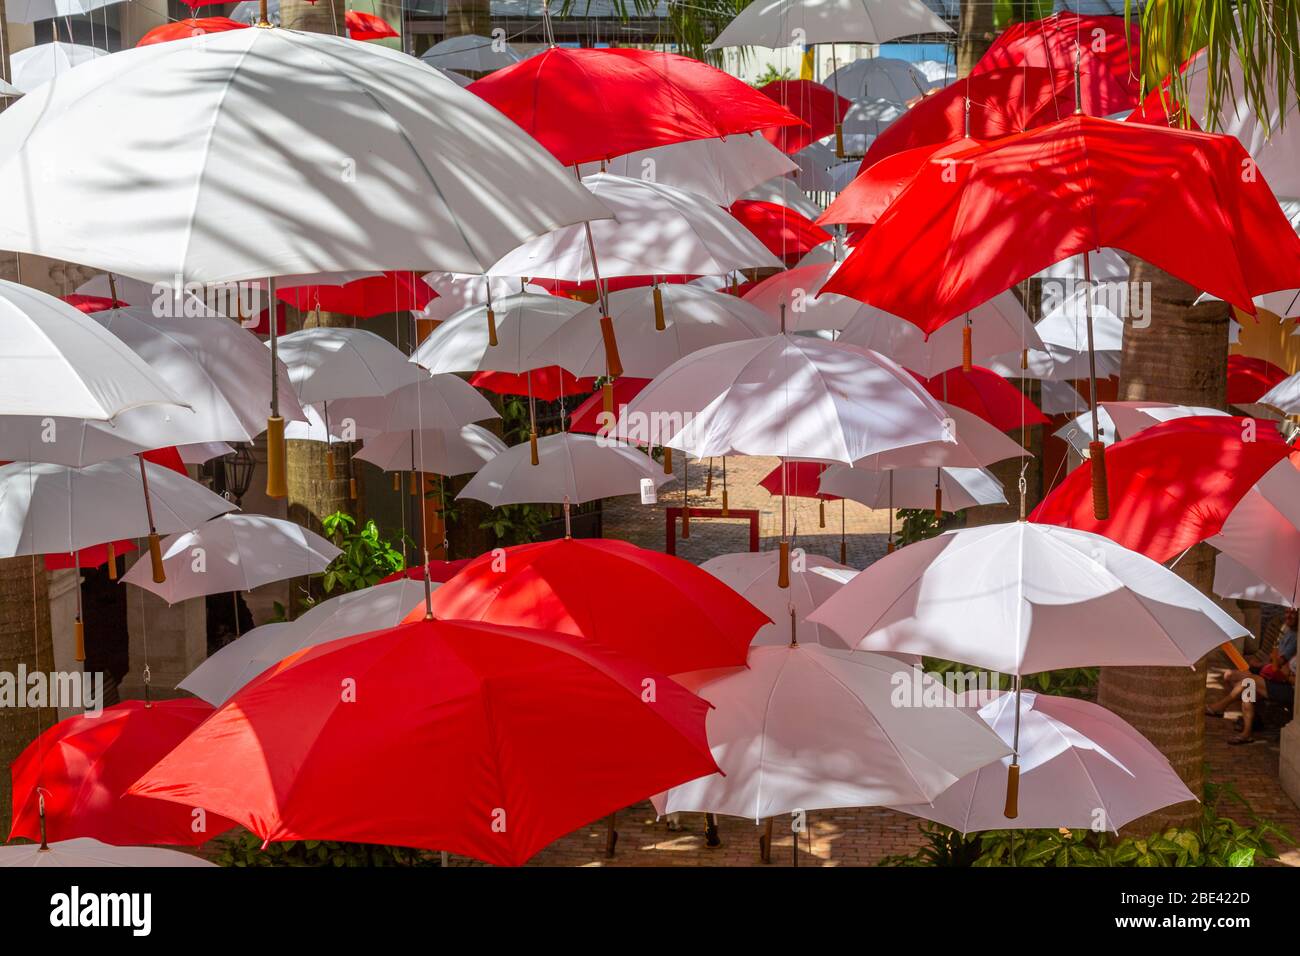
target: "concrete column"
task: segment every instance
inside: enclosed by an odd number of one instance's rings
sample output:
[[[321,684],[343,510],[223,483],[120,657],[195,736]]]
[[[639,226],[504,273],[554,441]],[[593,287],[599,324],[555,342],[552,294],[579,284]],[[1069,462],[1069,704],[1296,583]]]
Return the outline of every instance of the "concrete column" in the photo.
[[[155,699],[180,696],[175,690],[176,685],[206,658],[207,645],[205,599],[195,598],[170,607],[158,596],[127,584],[128,589],[128,621],[130,669],[120,684],[121,697],[138,699],[144,696],[144,669],[147,663],[151,673],[150,695]]]

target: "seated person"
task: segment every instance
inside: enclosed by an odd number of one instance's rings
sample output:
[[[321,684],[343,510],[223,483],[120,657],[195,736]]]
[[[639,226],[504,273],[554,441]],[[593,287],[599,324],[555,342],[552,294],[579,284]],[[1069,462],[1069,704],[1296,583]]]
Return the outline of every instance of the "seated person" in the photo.
[[[1251,675],[1263,674],[1266,679],[1276,680],[1275,674],[1281,662],[1295,658],[1297,651],[1297,626],[1298,614],[1296,608],[1286,610],[1283,631],[1267,662],[1259,655],[1251,660],[1248,670],[1230,670],[1225,672],[1224,679],[1225,686],[1234,686]]]
[[[1289,707],[1293,707],[1297,661],[1293,646],[1293,653],[1291,657],[1266,665],[1259,674],[1246,673],[1237,680],[1229,693],[1213,704],[1206,707],[1206,714],[1210,716],[1223,716],[1225,708],[1235,701],[1240,700],[1243,724],[1241,733],[1228,739],[1228,744],[1241,745],[1253,742],[1252,733],[1255,715],[1255,700],[1264,699]],[[1253,692],[1246,693],[1248,686]]]

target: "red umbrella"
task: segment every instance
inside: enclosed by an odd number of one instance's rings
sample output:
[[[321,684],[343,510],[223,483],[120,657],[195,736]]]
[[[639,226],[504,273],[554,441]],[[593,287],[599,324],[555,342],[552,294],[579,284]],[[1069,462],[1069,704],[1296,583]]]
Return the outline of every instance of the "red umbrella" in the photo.
[[[556,401],[562,396],[586,395],[596,389],[595,377],[578,378],[558,366],[547,366],[518,374],[495,371],[483,371],[475,373],[470,379],[470,384],[497,394],[531,397],[544,401]]]
[[[603,160],[636,151],[679,142],[712,138],[801,123],[797,117],[747,84],[698,60],[664,52],[630,48],[579,49],[554,47],[497,71],[468,87],[531,134],[565,166]]]
[[[124,794],[133,782],[184,739],[214,711],[205,701],[188,698],[155,702],[128,701],[104,709],[101,714],[83,714],[60,721],[32,741],[12,764],[14,818],[9,836],[52,841],[89,837],[114,845],[198,845],[234,826],[233,821],[186,806],[166,804]],[[42,795],[44,799],[44,834],[40,817]]]
[[[598,434],[605,423],[597,417],[604,411],[604,397],[600,392],[589,397],[570,414],[569,431],[586,434]],[[622,407],[630,403],[651,380],[624,376],[613,381],[612,392],[613,416],[617,419]],[[612,421],[607,424],[613,425]]]
[[[708,703],[641,664],[591,642],[552,632],[436,619],[343,639],[299,652],[249,684],[135,784],[131,793],[199,806],[230,816],[267,841],[323,839],[387,844],[450,851],[500,865],[519,865],[562,835],[663,789],[717,771],[704,731]]]
[[[862,164],[865,168],[903,150],[947,142],[965,136],[981,139],[994,139],[1055,122],[1074,113],[1075,96],[1073,75],[1035,66],[989,72],[966,78],[928,94],[879,134],[865,154]]]
[[[535,285],[554,295],[577,299],[590,302],[595,300],[597,292],[594,282],[537,277],[531,277],[528,281],[528,285]],[[627,289],[644,287],[656,284],[685,284],[696,276],[674,275],[672,276],[628,276],[602,277],[601,285],[610,293]]]
[[[370,276],[339,285],[310,285],[277,289],[277,298],[303,311],[315,309],[366,318],[409,310],[421,310],[437,296],[436,292],[417,276],[409,271],[388,272],[382,275]]]
[[[739,200],[728,207],[731,214],[762,242],[767,249],[790,265],[799,260],[813,248],[832,239],[831,235],[797,211],[775,203],[757,200]]]
[[[1127,25],[1123,16],[1086,16],[1064,11],[1039,20],[1014,24],[1003,31],[972,70],[972,75],[1024,66],[1042,67],[1073,76],[1077,54],[1083,91],[1095,109],[1087,111],[1097,115],[1108,115],[1132,109],[1137,105],[1141,82],[1140,25],[1136,17]]]
[[[1074,469],[1035,509],[1030,520],[1102,534],[1161,563],[1219,532],[1232,509],[1269,469],[1287,456],[1290,450],[1272,423],[1242,417],[1185,417],[1153,426],[1107,448],[1104,460],[1111,516],[1099,521],[1093,513],[1091,460]]]
[[[348,10],[345,15],[345,24],[350,38],[355,40],[362,41],[400,37],[399,33],[385,20],[373,14],[354,10]]]
[[[792,461],[777,466],[758,483],[773,496],[782,495],[818,499],[824,501],[840,500],[838,496],[820,493],[819,489],[821,476],[828,466],[823,463],[799,461]],[[786,472],[783,479],[783,467]]]
[[[779,126],[761,130],[761,135],[788,155],[794,153],[813,143],[834,133],[837,123],[852,106],[852,101],[836,94],[824,84],[803,79],[773,81],[759,88],[759,92],[778,102],[806,124],[802,126]]]
[[[957,366],[929,379],[916,375],[929,393],[938,400],[949,403],[977,415],[1001,431],[1009,431],[1026,426],[1046,424],[1050,421],[1027,396],[1003,377],[985,367],[973,366],[968,372]]]
[[[481,556],[431,595],[435,618],[481,621],[493,624],[543,628],[581,636],[645,662],[650,668],[670,673],[725,666],[743,666],[753,634],[770,619],[729,588],[693,563],[613,539],[561,539],[515,546]],[[413,618],[424,614],[423,606],[412,614]]]
[[[110,309],[127,307],[127,303],[108,297],[73,293],[61,297],[61,299],[85,314],[92,314]]]
[[[239,22],[224,16],[193,18],[164,24],[150,30],[136,43],[137,47],[183,39],[199,35],[249,28],[249,24]]]
[[[1227,402],[1231,405],[1244,405],[1255,403],[1277,384],[1289,377],[1287,372],[1265,359],[1242,355],[1229,355],[1227,359]]]
[[[1120,248],[1254,315],[1253,295],[1293,286],[1300,271],[1300,243],[1264,179],[1240,175],[1250,157],[1234,137],[1073,116],[1068,119],[925,164],[821,291],[849,295],[909,320],[929,332],[1055,262],[1104,247]]]
[[[46,570],[60,570],[74,567],[85,568],[97,568],[105,565],[110,561],[109,544],[102,544],[79,550],[75,555],[59,553],[43,555]],[[137,550],[135,544],[128,540],[119,540],[111,544],[114,557]]]
[[[816,220],[818,224],[848,224],[852,226],[865,226],[873,224],[929,160],[959,153],[982,143],[970,138],[961,138],[953,141],[920,146],[894,153],[869,167],[864,162],[857,175]]]
[[[473,560],[466,558],[455,560],[430,560],[427,564],[430,581],[434,583],[442,583],[447,581]],[[423,580],[426,565],[415,565],[381,579],[378,583],[383,584],[403,579]]]

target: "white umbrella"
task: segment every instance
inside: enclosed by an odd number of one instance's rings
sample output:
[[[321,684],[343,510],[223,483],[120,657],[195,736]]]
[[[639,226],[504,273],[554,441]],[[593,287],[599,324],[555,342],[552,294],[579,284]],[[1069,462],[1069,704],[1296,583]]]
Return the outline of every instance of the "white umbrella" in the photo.
[[[901,37],[920,34],[951,33],[952,29],[919,0],[772,0],[755,0],[725,27],[708,49],[717,49],[733,46],[761,46],[774,49],[796,44],[843,43],[881,43]]]
[[[922,673],[891,657],[829,649],[815,644],[752,648],[747,667],[678,675],[677,680],[714,705],[706,719],[709,746],[722,773],[701,777],[653,798],[657,812],[702,811],[759,819],[797,811],[929,801],[967,774],[1005,755],[1009,749],[981,722],[955,706],[899,707],[895,687],[915,682],[947,702],[951,695]]]
[[[1268,406],[1288,415],[1300,413],[1300,372],[1278,382],[1254,404]]]
[[[538,463],[533,465],[528,443],[509,447],[484,465],[456,497],[481,500],[494,507],[518,503],[562,503],[566,506],[598,499],[638,493],[643,479],[652,479],[656,487],[670,480],[648,455],[626,446],[613,444],[595,436],[564,432],[541,437],[537,442]]]
[[[0,247],[77,262],[150,281],[211,283],[317,272],[437,268],[476,273],[536,234],[607,212],[542,147],[497,111],[416,59],[398,51],[345,38],[279,29],[244,29],[140,47],[97,59],[12,104],[0,123],[0,174],[23,199],[0,215]]]
[[[1192,406],[1150,401],[1103,401],[1100,408],[1112,420],[1119,439],[1126,439],[1151,426],[1181,418],[1210,416],[1223,417],[1229,414],[1221,409],[1201,406]]]
[[[442,69],[463,70],[485,73],[509,66],[522,60],[522,56],[506,42],[476,34],[464,34],[449,37],[433,45],[420,55],[420,59],[432,66]]]
[[[250,672],[252,658],[264,650],[271,650],[276,640],[286,631],[291,630],[296,622],[274,622],[255,627],[224,646],[207,658],[193,671],[177,684],[177,688],[219,707],[262,669]]]
[[[1098,534],[1024,521],[962,529],[908,545],[871,565],[809,617],[828,626],[861,650],[909,652],[964,662],[1002,673],[1020,675],[1067,667],[1093,666],[1193,666],[1207,651],[1247,632],[1200,591],[1165,567]]]
[[[797,164],[757,132],[716,139],[692,140],[624,154],[606,161],[603,171],[598,163],[583,164],[579,170],[584,174],[606,171],[616,175],[662,183],[699,195],[720,206],[729,206],[748,191],[776,177],[784,175],[798,168]]]
[[[906,113],[906,108],[884,99],[864,99],[855,101],[842,117],[843,135],[846,154],[862,156],[876,138]]]
[[[541,354],[553,357],[534,362],[534,354],[553,332],[587,308],[583,302],[557,296],[533,293],[521,293],[494,299],[491,303],[472,304],[446,319],[422,341],[410,359],[435,374],[459,372],[495,371],[520,374],[532,369],[555,364],[553,351],[541,350]]]
[[[346,593],[320,602],[294,621],[272,623],[257,627],[218,650],[178,684],[178,689],[183,689],[218,707],[265,670],[299,650],[343,637],[396,626],[424,600],[424,582],[402,577],[396,581]]]
[[[1288,601],[1287,597],[1264,581],[1260,577],[1227,554],[1221,553],[1216,555],[1213,591],[1218,596],[1229,599],[1243,599],[1266,603],[1286,606]]]
[[[342,433],[348,429],[338,427],[341,423],[337,420],[332,420],[327,430],[322,411],[313,405],[304,405],[305,420],[286,423],[285,438],[289,440],[315,441],[329,444],[348,441]],[[353,438],[365,437],[379,433],[373,428],[355,427]]]
[[[408,362],[406,355],[380,336],[366,330],[342,327],[314,327],[291,333],[278,339],[278,356],[287,368],[292,387],[301,402],[313,404],[343,398],[379,397],[428,376]]]
[[[70,417],[105,421],[132,409],[156,405],[167,406],[170,414],[191,414],[187,409],[170,407],[186,405],[182,393],[160,377],[148,363],[92,319],[49,294],[0,279],[0,316],[5,338],[5,374],[0,377],[0,416]]]
[[[1209,543],[1283,597],[1282,603],[1292,607],[1300,603],[1300,472],[1288,457],[1272,467],[1237,503],[1224,521],[1218,534],[1208,539]]]
[[[1088,313],[1084,297],[1089,289],[1081,284],[1073,293],[1054,305],[1042,319],[1036,323],[1036,331],[1042,342],[1065,347],[1077,351],[1086,350]],[[1111,297],[1106,294],[1107,283],[1097,283],[1093,289],[1092,318],[1095,349],[1099,351],[1118,351],[1123,348],[1124,318],[1109,307],[1108,301]],[[1126,284],[1121,287],[1127,295],[1128,288]]]
[[[1091,408],[1083,401],[1084,410],[1075,415],[1072,419],[1053,432],[1054,436],[1064,441],[1082,458],[1090,458],[1090,444],[1093,440]],[[1097,411],[1097,440],[1108,446],[1119,440],[1113,421],[1104,404]]]
[[[1127,823],[1164,807],[1196,799],[1170,765],[1168,759],[1129,724],[1097,704],[1086,701],[1025,692],[1016,715],[1016,695],[993,691],[987,702],[969,693],[959,698],[960,705],[973,711],[1009,745],[1019,726],[1019,811],[1014,825],[1019,828],[1103,829],[1116,832]],[[932,803],[895,806],[897,810],[937,822],[963,833],[1008,828],[1004,812],[1005,770],[1011,758],[1007,757],[974,771],[934,798]]]
[[[44,20],[83,15],[95,10],[123,1],[121,0],[6,0],[5,9],[8,22],[28,24]]]
[[[438,296],[430,301],[423,310],[413,314],[419,319],[442,322],[470,306],[483,304],[523,292],[548,294],[546,289],[514,278],[490,278],[478,274],[470,275],[442,272],[425,274],[421,279],[437,292]]]
[[[174,446],[182,462],[188,465],[202,465],[216,458],[224,457],[234,453],[235,449],[230,444],[223,442],[205,442]]]
[[[917,66],[897,58],[885,56],[877,56],[857,60],[840,67],[822,83],[851,100],[880,99],[899,104],[905,104],[930,90],[930,81]]]
[[[1015,687],[1019,698],[1021,675],[1066,667],[1103,666],[1194,666],[1202,656],[1222,643],[1248,633],[1215,602],[1162,565],[1101,535],[1023,521],[958,530],[909,545],[876,562],[810,615],[812,621],[829,626],[858,649],[899,651],[959,661],[1016,676]],[[1013,757],[1008,769],[1005,817],[1017,817],[1018,760]],[[1013,751],[1019,752],[1018,726]]]
[[[775,323],[784,320],[786,330],[799,332],[827,329],[844,330],[865,310],[872,308],[853,298],[832,293],[820,296],[819,291],[839,266],[838,261],[797,266],[774,274],[764,279],[745,293],[743,300],[764,311]],[[850,344],[866,344],[850,339]],[[872,344],[875,350],[885,351]]]
[[[652,378],[679,359],[706,346],[772,335],[777,325],[756,307],[734,296],[682,284],[669,284],[656,287],[641,287],[613,292],[608,297],[609,314],[620,345],[624,375]],[[605,368],[599,306],[591,306],[574,315],[533,349],[533,365],[558,364],[578,377],[603,375]]]
[[[770,202],[788,208],[814,220],[819,216],[822,210],[806,196],[795,180],[787,176],[781,176],[769,180],[747,191],[740,198]]]
[[[76,67],[96,59],[109,56],[109,51],[97,47],[64,42],[55,41],[34,46],[12,53],[11,62],[12,86],[23,93],[29,93],[57,78],[61,80]]]
[[[0,847],[0,867],[60,867],[77,868],[126,867],[206,867],[217,865],[197,855],[162,848],[108,845],[92,838],[77,838],[48,844],[17,844]]]
[[[832,464],[820,476],[819,492],[856,501],[874,509],[899,508],[930,509],[938,503],[943,511],[955,512],[971,507],[1006,503],[1003,487],[996,477],[983,468],[901,468],[881,470]]]
[[[382,397],[343,399],[334,402],[333,416],[340,422],[351,420],[358,429],[365,429],[375,433],[420,430],[432,428],[449,428],[500,417],[493,407],[480,393],[461,378],[450,374],[439,374],[397,389]]]
[[[812,192],[833,192],[833,182],[828,171],[832,166],[837,164],[840,160],[835,151],[821,142],[814,142],[795,153],[792,157],[799,167],[794,180],[800,189]],[[815,219],[816,215],[808,217]]]
[[[956,320],[946,323],[927,336],[917,325],[872,306],[847,299],[842,305],[846,312],[853,302],[859,307],[836,340],[881,352],[918,374],[931,377],[963,363],[966,321]],[[999,294],[970,313],[970,337],[972,363],[981,364],[984,359],[1020,348],[1042,348],[1038,332],[1013,293],[1008,291]],[[814,302],[845,297],[826,296],[817,298]],[[758,292],[756,287],[746,299]]]
[[[1093,282],[1124,281],[1128,279],[1130,272],[1128,264],[1116,250],[1109,248],[1104,248],[1087,253]],[[1057,262],[1035,274],[1036,279],[1076,282],[1082,282],[1081,261],[1078,256],[1071,256]]]
[[[598,172],[581,180],[594,196],[614,214],[615,219],[590,223],[590,242],[584,225],[563,227],[526,243],[505,255],[487,271],[493,276],[531,276],[591,282],[599,277],[658,275],[720,275],[747,268],[779,268],[781,264],[736,218],[706,199],[669,185]],[[593,270],[592,245],[597,262]]]
[[[949,63],[932,60],[920,60],[912,65],[921,72],[930,85],[929,89],[938,89],[950,83],[956,79],[955,67]]]
[[[117,434],[150,447],[215,441],[252,442],[265,428],[273,378],[265,349],[257,338],[233,320],[211,313],[206,317],[154,316],[149,310],[137,307],[102,311],[90,317],[138,354],[176,393],[185,395],[193,411],[150,407],[133,412],[115,422]],[[291,421],[305,416],[293,393],[287,369],[277,362],[275,378],[281,391],[280,412]]]
[[[1067,381],[1045,379],[1040,381],[1040,410],[1049,417],[1057,414],[1076,413],[1089,407],[1078,390]],[[981,361],[981,365],[988,367],[987,362]]]
[[[149,536],[154,581],[161,583],[165,576],[158,534],[191,530],[210,518],[235,509],[235,505],[187,477],[138,457],[105,462],[78,469],[43,463],[12,463],[0,468],[0,556],[56,553],[73,554],[86,547],[127,538]]]
[[[385,471],[414,471],[447,476],[474,472],[508,447],[498,438],[478,425],[467,425],[457,429],[431,429],[385,433],[365,439],[364,448],[353,457],[371,463]]]
[[[458,86],[465,88],[471,85],[475,80],[459,72],[441,67],[435,66],[439,73],[455,82]]]
[[[627,427],[648,430],[647,441],[684,450],[696,458],[734,454],[761,455],[845,463],[888,450],[945,439],[945,411],[910,374],[879,353],[809,337],[784,334],[715,345],[685,356],[656,377],[636,396],[625,412]]]
[[[791,570],[789,589],[778,587],[779,552],[769,550],[762,552],[747,552],[719,555],[704,562],[700,567],[720,579],[775,622],[764,625],[756,633],[750,645],[788,645],[793,635],[799,644],[819,644],[841,649],[847,647],[843,639],[827,628],[806,622],[807,615],[859,572],[820,555],[804,554]]]
[[[838,163],[827,170],[827,175],[830,187],[830,192],[841,192],[852,182],[857,175],[861,165],[861,160],[850,160]]]
[[[1004,377],[1014,379],[1036,379],[1056,381],[1077,380],[1086,380],[1090,377],[1087,349],[1077,351],[1068,347],[1044,342],[1044,348],[1011,352],[991,357],[984,362],[984,367]],[[1118,376],[1120,369],[1120,353],[1116,351],[1096,351],[1096,371],[1098,379]]]
[[[942,439],[913,444],[864,457],[853,462],[855,468],[878,470],[905,468],[981,468],[1009,458],[1032,457],[1026,449],[977,415],[954,405],[940,402],[940,406],[945,416],[945,433]]]
[[[162,542],[163,561],[167,574],[163,583],[152,582],[147,560],[138,560],[123,577],[124,581],[149,590],[171,605],[195,597],[226,592],[246,591],[275,581],[321,573],[342,552],[323,537],[295,523],[262,515],[226,514],[203,523],[193,530],[171,536]]]

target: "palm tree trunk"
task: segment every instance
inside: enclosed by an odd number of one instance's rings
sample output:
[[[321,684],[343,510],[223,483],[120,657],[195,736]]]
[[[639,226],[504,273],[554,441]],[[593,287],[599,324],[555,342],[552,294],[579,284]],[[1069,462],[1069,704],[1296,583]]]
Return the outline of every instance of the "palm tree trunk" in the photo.
[[[29,675],[38,672],[48,674],[53,671],[53,650],[47,575],[41,557],[28,556],[0,560],[0,675],[14,681],[21,665]],[[14,760],[37,735],[57,722],[57,711],[51,707],[27,707],[25,695],[0,708],[0,764],[6,779],[0,789],[0,833],[9,832],[12,793],[8,781],[8,769]],[[16,686],[17,693],[23,696],[25,687]]]
[[[1132,289],[1150,288],[1152,309],[1145,328],[1126,323],[1120,389],[1121,400],[1151,400],[1225,408],[1229,307],[1219,301],[1192,306],[1199,290],[1139,260],[1132,260]],[[1176,668],[1102,668],[1098,702],[1131,724],[1164,754],[1192,792],[1200,795],[1204,781],[1204,709],[1206,690],[1206,664],[1203,660],[1195,670]],[[1212,590],[1215,551],[1203,543],[1187,552],[1173,570],[1208,595]],[[1199,817],[1198,804],[1185,802],[1134,822],[1129,828],[1134,833],[1148,833],[1165,826],[1190,824]]]
[[[987,0],[963,0],[958,30],[957,53],[956,63],[958,77],[968,74],[988,49],[995,37],[995,5]]]

